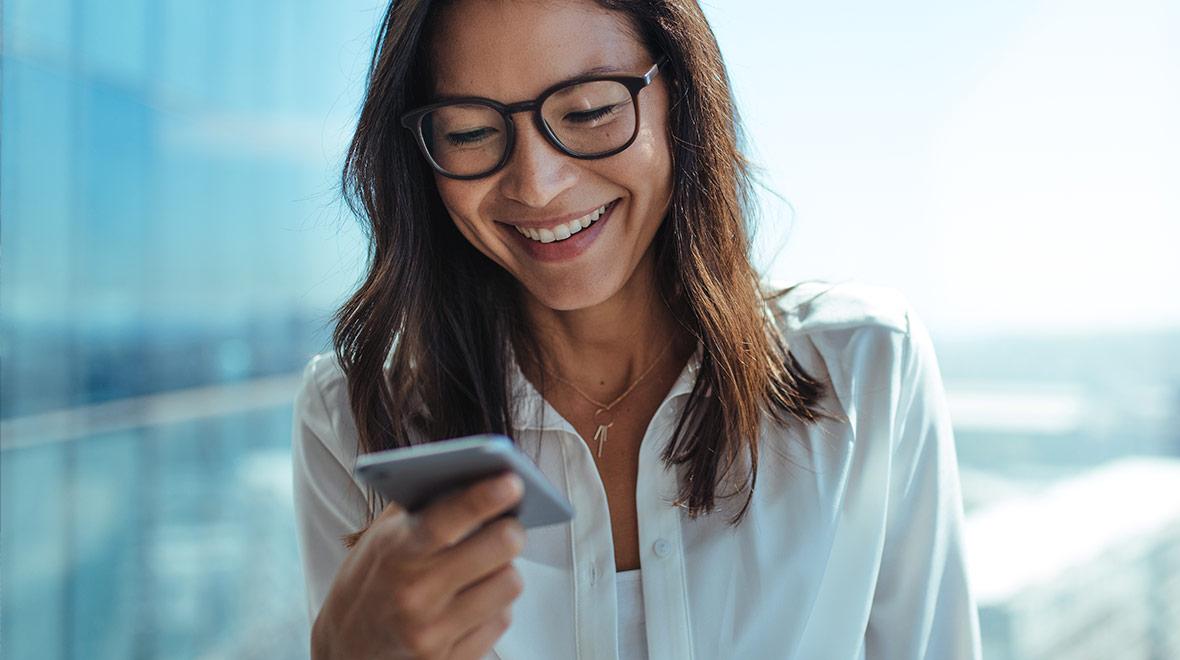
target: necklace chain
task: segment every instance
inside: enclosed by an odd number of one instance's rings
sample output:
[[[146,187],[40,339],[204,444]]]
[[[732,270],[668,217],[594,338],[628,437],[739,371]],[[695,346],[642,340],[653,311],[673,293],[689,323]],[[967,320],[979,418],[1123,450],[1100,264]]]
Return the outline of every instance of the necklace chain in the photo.
[[[624,391],[608,404],[600,402],[588,395],[574,384],[542,365],[542,369],[552,377],[567,386],[584,399],[597,407],[592,420],[597,426],[593,439],[598,443],[597,456],[601,457],[608,430],[614,424],[611,409],[620,402],[636,388],[654,369],[671,347],[670,341],[652,362]],[[604,413],[606,417],[604,421],[602,417]]]

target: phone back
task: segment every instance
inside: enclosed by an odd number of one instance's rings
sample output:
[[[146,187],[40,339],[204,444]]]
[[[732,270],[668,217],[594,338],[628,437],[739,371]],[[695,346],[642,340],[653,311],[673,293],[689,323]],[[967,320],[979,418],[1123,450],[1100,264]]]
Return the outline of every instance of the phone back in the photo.
[[[359,457],[355,472],[363,481],[372,486],[387,499],[394,501],[409,511],[416,511],[435,499],[483,479],[508,471],[515,472],[524,482],[524,495],[514,513],[526,529],[568,521],[574,516],[572,506],[548,481],[540,471],[507,437],[499,435],[480,435],[367,454]]]

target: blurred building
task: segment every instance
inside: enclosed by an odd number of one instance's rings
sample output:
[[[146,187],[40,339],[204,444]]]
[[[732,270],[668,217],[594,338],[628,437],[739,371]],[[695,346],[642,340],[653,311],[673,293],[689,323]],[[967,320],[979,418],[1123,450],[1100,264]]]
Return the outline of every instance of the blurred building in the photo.
[[[1128,455],[1180,456],[1174,422],[1180,412],[1175,389],[1162,377],[1130,385],[1099,385],[1076,382],[1039,382],[1020,381],[948,382],[948,398],[961,462],[966,466],[1018,478],[1044,479],[1053,475],[1092,467]]]
[[[979,603],[985,656],[990,660],[1072,660],[1076,659],[1165,660],[1180,658],[1180,459],[1133,458],[1116,461],[1049,487],[1039,493],[1011,498],[977,510],[967,518],[967,538],[971,577]]]
[[[303,362],[326,347],[330,310],[354,278],[359,244],[347,218],[338,216],[333,188],[380,9],[379,2],[179,0],[18,0],[0,3],[0,246],[0,657],[13,660],[131,658],[306,658],[307,623],[289,490],[290,399]]]

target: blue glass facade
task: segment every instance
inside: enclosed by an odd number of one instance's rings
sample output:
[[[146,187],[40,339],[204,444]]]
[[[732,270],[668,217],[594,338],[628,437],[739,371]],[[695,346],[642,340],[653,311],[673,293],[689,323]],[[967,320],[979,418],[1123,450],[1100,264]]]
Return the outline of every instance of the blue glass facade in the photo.
[[[289,498],[289,409],[274,409],[86,438],[71,442],[6,451],[3,462],[5,544],[1,564],[5,577],[3,644],[5,658],[256,657],[306,657],[307,623]]]
[[[240,3],[120,2],[7,2],[4,7],[3,205],[5,366],[2,399],[5,418],[140,394],[286,372],[324,343],[326,315],[356,271],[332,265],[341,255],[322,251],[324,236],[352,235],[336,204],[333,183],[349,114],[355,107],[355,84],[361,76],[374,13],[336,4],[310,3],[298,9],[279,2]],[[347,241],[350,267],[358,263],[355,241]],[[357,44],[352,52],[332,46]]]
[[[13,0],[3,3],[3,88],[0,209],[2,362],[0,408],[5,426],[0,464],[0,614],[0,653],[6,658],[305,657],[307,624],[289,486],[290,397],[270,395],[229,409],[208,404],[201,387],[258,383],[275,374],[293,395],[292,372],[328,345],[329,315],[356,275],[362,256],[355,232],[336,204],[333,183],[379,9],[376,3],[95,0]]]

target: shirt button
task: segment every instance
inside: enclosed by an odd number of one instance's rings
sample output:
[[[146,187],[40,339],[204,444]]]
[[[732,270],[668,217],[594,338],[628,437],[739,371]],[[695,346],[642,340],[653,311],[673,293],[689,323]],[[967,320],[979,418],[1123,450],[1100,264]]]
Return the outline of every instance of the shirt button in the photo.
[[[661,538],[654,541],[652,548],[655,555],[659,558],[666,558],[671,552],[671,544],[665,539]]]
[[[587,575],[588,579],[591,584],[595,584],[597,579],[597,570],[596,566],[592,564],[587,571]]]

